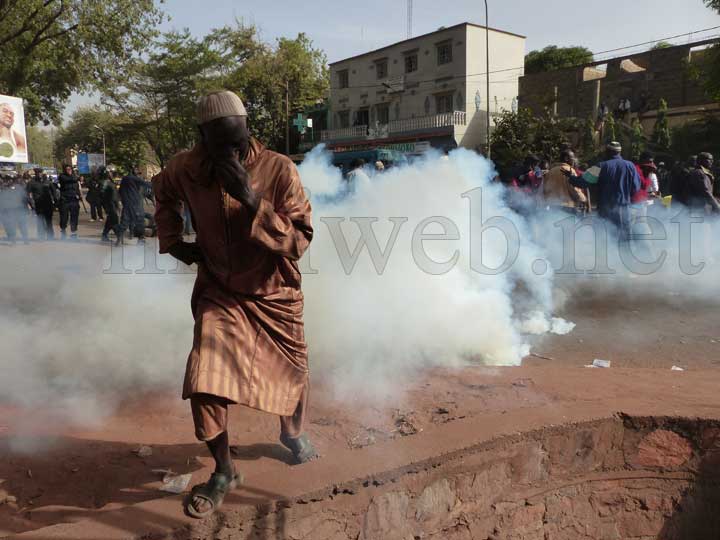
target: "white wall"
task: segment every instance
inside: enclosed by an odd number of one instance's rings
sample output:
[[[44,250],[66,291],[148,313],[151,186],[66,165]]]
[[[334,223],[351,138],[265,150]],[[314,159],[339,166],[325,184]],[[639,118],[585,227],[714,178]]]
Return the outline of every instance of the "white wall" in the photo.
[[[491,118],[504,109],[511,110],[512,100],[518,95],[519,85],[519,78],[524,72],[525,38],[491,30],[489,35],[490,53],[490,104]],[[486,70],[486,33],[484,28],[468,26],[467,82],[466,89],[467,96],[468,128],[462,141],[463,146],[473,148],[486,142],[486,112],[488,103]],[[481,102],[480,111],[476,111],[475,99],[476,92],[480,92]]]

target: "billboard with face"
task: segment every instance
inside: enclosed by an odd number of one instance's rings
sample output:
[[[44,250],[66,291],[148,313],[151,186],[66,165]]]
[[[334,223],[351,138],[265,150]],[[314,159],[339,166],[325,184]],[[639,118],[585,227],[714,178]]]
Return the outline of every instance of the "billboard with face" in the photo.
[[[5,162],[28,163],[28,153],[23,104],[22,99],[10,96],[0,95],[0,161]]]

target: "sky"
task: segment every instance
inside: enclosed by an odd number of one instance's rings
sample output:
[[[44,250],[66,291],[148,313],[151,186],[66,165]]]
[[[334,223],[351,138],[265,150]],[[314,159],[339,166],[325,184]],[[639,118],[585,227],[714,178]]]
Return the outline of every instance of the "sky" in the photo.
[[[163,30],[188,28],[198,37],[217,27],[232,23],[237,19],[257,26],[263,39],[271,44],[278,36],[294,37],[300,32],[307,34],[317,47],[325,50],[329,63],[403,40],[407,37],[407,0],[308,0],[302,3],[295,0],[165,0],[163,6],[170,19],[163,24]],[[491,27],[527,36],[526,52],[550,45],[566,46],[581,45],[598,52],[655,40],[720,25],[720,15],[706,8],[702,0],[628,0],[614,4],[585,0],[488,0]],[[485,23],[484,4],[481,0],[413,0],[413,35],[419,35],[462,22]],[[66,111],[66,117],[79,106],[93,101],[92,97],[74,95]],[[672,40],[679,44],[720,34],[720,29]],[[650,48],[645,46],[626,51],[629,53]]]

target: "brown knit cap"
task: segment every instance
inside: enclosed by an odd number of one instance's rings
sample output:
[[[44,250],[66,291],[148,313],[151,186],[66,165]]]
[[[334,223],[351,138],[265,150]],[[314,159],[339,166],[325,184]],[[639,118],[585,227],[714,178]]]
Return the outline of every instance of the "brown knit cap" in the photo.
[[[233,116],[247,116],[246,110],[240,98],[233,92],[226,90],[208,94],[200,99],[197,106],[197,120],[199,125],[204,124],[216,119]]]

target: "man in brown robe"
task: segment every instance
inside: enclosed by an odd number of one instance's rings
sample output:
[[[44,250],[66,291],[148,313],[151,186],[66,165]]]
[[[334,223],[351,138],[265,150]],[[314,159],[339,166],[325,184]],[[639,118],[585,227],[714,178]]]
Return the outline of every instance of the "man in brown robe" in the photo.
[[[194,342],[187,362],[183,399],[190,399],[197,438],[206,442],[217,464],[209,482],[195,488],[187,510],[194,517],[205,517],[219,507],[226,492],[241,482],[231,462],[227,426],[228,404],[239,404],[280,415],[281,441],[301,464],[318,456],[303,430],[308,398],[308,364],[303,323],[303,298],[298,261],[312,240],[311,209],[292,160],[269,150],[249,135],[245,108],[236,94],[226,91],[209,94],[198,103],[198,118],[201,140],[192,150],[176,155],[153,180],[160,253],[168,253],[187,264],[198,263],[198,273],[191,301],[195,321]],[[195,243],[183,242],[183,204],[188,205],[197,237]]]

